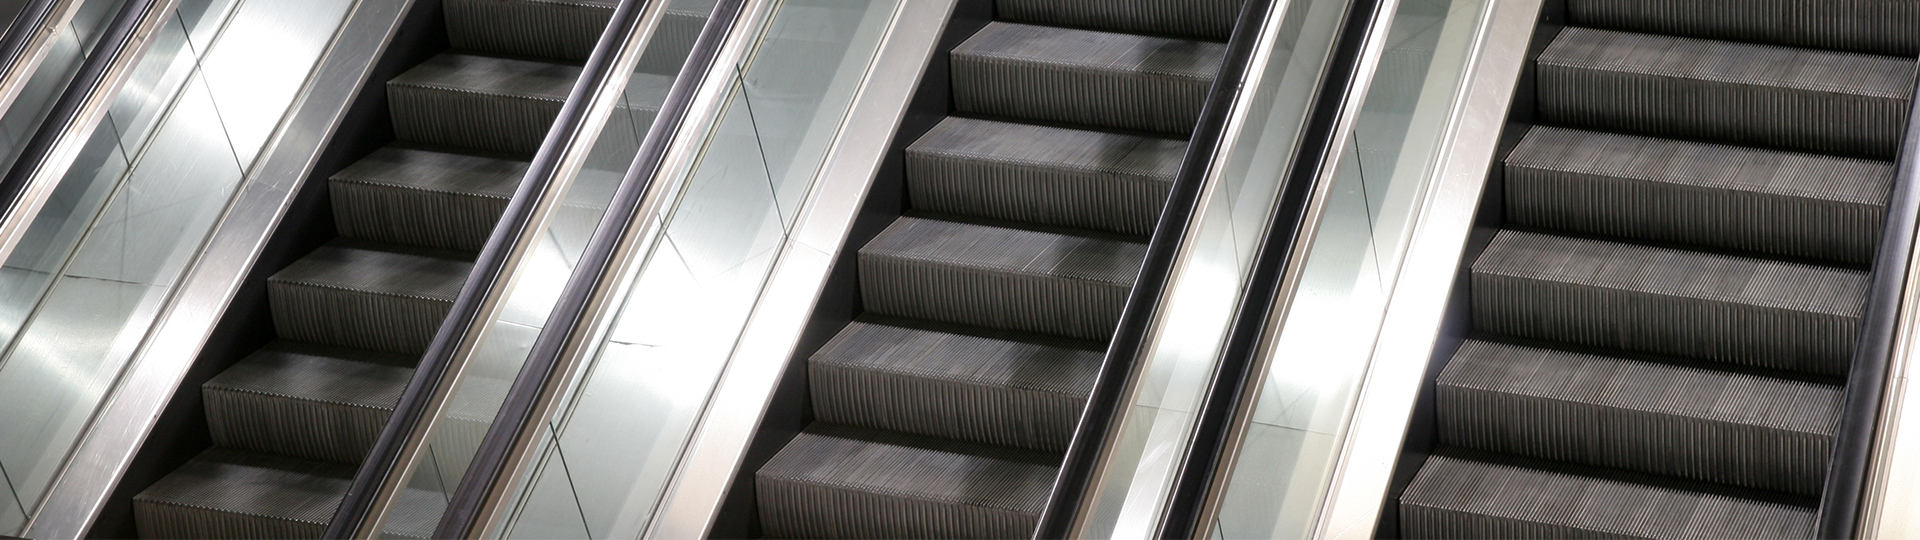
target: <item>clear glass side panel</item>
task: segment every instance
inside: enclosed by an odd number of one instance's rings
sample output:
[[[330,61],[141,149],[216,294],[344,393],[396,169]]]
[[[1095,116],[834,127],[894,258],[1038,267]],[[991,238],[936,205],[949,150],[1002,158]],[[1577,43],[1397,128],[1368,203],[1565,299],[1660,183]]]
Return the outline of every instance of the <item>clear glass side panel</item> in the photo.
[[[1421,201],[1433,181],[1437,156],[1459,96],[1461,79],[1487,7],[1487,0],[1401,0],[1394,13],[1382,58],[1331,179],[1321,218],[1302,261],[1305,265],[1273,350],[1265,379],[1214,525],[1218,536],[1226,538],[1297,538],[1308,536],[1322,504],[1335,460],[1339,437],[1351,417],[1357,386],[1368,365]]]
[[[157,316],[162,305],[239,188],[247,170],[287,112],[354,0],[186,0],[171,14],[75,162],[63,173],[44,208],[32,220],[23,240],[0,267],[0,311],[6,317],[0,331],[0,435],[0,475],[6,482],[0,497],[0,532],[17,534]]]
[[[440,514],[463,477],[484,436],[505,399],[507,388],[519,373],[538,334],[544,326],[589,239],[622,182],[694,42],[711,15],[717,0],[671,0],[666,14],[648,43],[641,44],[642,52],[634,72],[601,131],[593,136],[583,167],[574,177],[552,179],[565,185],[560,203],[507,289],[502,312],[493,320],[481,322],[484,334],[464,369],[457,375],[448,404],[410,468],[396,512]]]
[[[1203,201],[1144,352],[1140,380],[1111,448],[1109,462],[1094,480],[1090,513],[1081,523],[1079,537],[1146,538],[1155,536],[1176,469],[1187,448],[1198,408],[1209,386],[1258,247],[1274,214],[1277,192],[1295,158],[1297,141],[1325,69],[1337,28],[1350,3],[1346,0],[1296,0],[1278,3],[1265,24],[1262,47],[1249,68],[1250,86],[1236,105],[1237,120],[1231,124],[1217,159],[1216,174],[1203,193]]]
[[[78,7],[73,17],[63,25],[57,26],[40,63],[31,71],[22,74],[25,80],[13,102],[5,105],[5,112],[0,114],[0,171],[9,170],[18,158],[27,141],[41,125],[90,53],[106,26],[127,0],[85,0]],[[0,315],[0,327],[11,327],[18,322]]]
[[[880,40],[903,0],[784,0],[757,26],[754,50],[738,65],[715,66],[729,86],[721,111],[699,139],[678,141],[704,149],[690,170],[672,171],[655,181],[683,180],[670,209],[652,227],[643,260],[619,284],[627,293],[602,327],[555,416],[547,419],[533,466],[524,472],[501,532],[512,538],[634,538],[644,531],[685,445],[759,298],[777,256],[794,228],[802,201],[812,188],[874,58]]]

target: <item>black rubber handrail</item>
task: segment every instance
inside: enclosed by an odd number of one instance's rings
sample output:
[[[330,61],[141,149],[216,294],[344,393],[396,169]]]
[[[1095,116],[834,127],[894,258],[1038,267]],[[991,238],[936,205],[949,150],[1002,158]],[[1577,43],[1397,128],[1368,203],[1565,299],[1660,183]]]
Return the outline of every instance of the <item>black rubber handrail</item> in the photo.
[[[52,22],[56,5],[63,0],[30,0],[13,19],[0,39],[0,73],[10,72],[30,55],[29,47],[42,27]],[[32,72],[18,74],[23,77],[31,77]],[[85,0],[72,0],[77,2]]]
[[[1351,0],[1340,34],[1336,37],[1291,166],[1283,183],[1266,234],[1256,254],[1247,283],[1222,350],[1215,374],[1197,415],[1192,442],[1175,476],[1159,534],[1164,539],[1190,538],[1200,529],[1203,511],[1228,446],[1235,443],[1231,429],[1234,417],[1252,412],[1238,410],[1261,373],[1249,373],[1285,288],[1284,275],[1297,254],[1292,251],[1304,227],[1315,185],[1326,161],[1334,156],[1339,118],[1362,105],[1348,101],[1349,90],[1357,83],[1357,67],[1380,9],[1381,0]]]
[[[1907,270],[1920,220],[1920,136],[1920,106],[1912,109],[1901,146],[1882,234],[1871,270],[1867,303],[1843,393],[1840,424],[1836,433],[1816,518],[1816,537],[1828,539],[1854,538],[1880,410],[1883,390],[1895,341]],[[1912,103],[1920,103],[1920,89],[1916,89]]]
[[[115,15],[85,61],[79,68],[46,117],[36,128],[12,166],[0,180],[0,209],[13,210],[39,169],[48,165],[49,154],[60,141],[68,126],[80,120],[89,97],[103,88],[114,75],[112,67],[127,54],[139,54],[145,50],[129,50],[141,23],[147,15],[162,4],[162,0],[128,0]],[[12,45],[14,27],[10,27],[6,43]],[[10,216],[15,219],[30,219],[30,216]],[[24,48],[26,43],[18,43],[17,47]]]
[[[689,114],[696,92],[713,73],[713,63],[725,38],[744,5],[744,0],[718,0],[638,150],[636,157],[583,251],[554,308],[481,443],[435,531],[433,538],[468,538],[473,536],[481,510],[491,489],[509,474],[507,461],[518,442],[518,436],[534,418],[544,389],[554,379],[568,374],[555,372],[569,338],[588,322],[583,320],[590,300],[614,258],[624,232],[638,215],[676,134]]]
[[[1221,70],[1209,92],[1180,169],[1147,248],[1146,256],[1122,316],[1035,533],[1035,538],[1051,539],[1069,536],[1095,467],[1118,412],[1166,288],[1182,241],[1199,205],[1201,192],[1217,152],[1226,142],[1224,132],[1235,101],[1239,98],[1266,19],[1275,5],[1272,0],[1245,1],[1231,34]],[[1356,29],[1350,11],[1348,27],[1336,43],[1295,155],[1299,155],[1279,191],[1277,206],[1234,323],[1196,428],[1196,444],[1218,447],[1225,421],[1209,417],[1230,414],[1214,402],[1237,395],[1238,385],[1228,391],[1221,382],[1241,380],[1286,262],[1290,245],[1300,228],[1315,177],[1332,144],[1333,132],[1370,17],[1361,16]],[[1205,492],[1207,478],[1191,477],[1199,466],[1210,476],[1213,463],[1183,462],[1164,518],[1161,535],[1180,538],[1191,533],[1192,503]],[[1379,0],[1353,0],[1356,7],[1376,5]],[[1248,313],[1248,307],[1261,309],[1261,314]]]
[[[574,140],[574,135],[587,120],[590,99],[616,74],[615,59],[632,33],[639,30],[642,11],[649,0],[620,0],[541,146],[480,253],[449,312],[426,351],[383,430],[357,472],[323,537],[331,539],[351,538],[371,515],[383,483],[400,465],[406,443],[425,421],[436,392],[440,392],[462,341],[479,324],[482,307],[497,283],[508,278],[506,266],[514,245],[533,224],[535,211],[559,174],[563,159],[572,152],[589,151],[593,141]]]

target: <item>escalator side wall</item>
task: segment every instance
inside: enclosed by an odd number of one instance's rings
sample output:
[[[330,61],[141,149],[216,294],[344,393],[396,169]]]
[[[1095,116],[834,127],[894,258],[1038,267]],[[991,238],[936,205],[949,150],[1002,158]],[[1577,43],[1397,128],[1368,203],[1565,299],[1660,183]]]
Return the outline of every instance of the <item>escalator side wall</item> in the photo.
[[[1504,170],[1497,163],[1510,153],[1533,125],[1535,113],[1535,61],[1564,27],[1567,20],[1566,0],[1545,0],[1529,46],[1524,66],[1513,91],[1513,98],[1497,149],[1493,154],[1496,165],[1489,168],[1489,176],[1476,209],[1473,225],[1461,257],[1436,340],[1386,494],[1383,500],[1374,538],[1400,538],[1398,500],[1436,446],[1435,381],[1454,353],[1469,336],[1471,325],[1470,267],[1504,224]]]
[[[137,538],[132,505],[133,497],[212,445],[201,395],[201,385],[276,338],[266,288],[267,279],[336,236],[326,179],[395,139],[390,119],[385,82],[449,48],[441,0],[412,0],[411,8],[363,83],[271,236],[163,412],[154,430],[147,436],[89,532],[89,538]]]
[[[789,359],[763,417],[726,494],[709,536],[713,538],[762,538],[754,488],[756,472],[814,420],[807,378],[807,360],[859,314],[862,306],[857,279],[857,247],[867,244],[907,209],[905,149],[953,111],[947,53],[994,19],[994,0],[959,0],[908,106],[843,246],[830,271],[822,292]]]

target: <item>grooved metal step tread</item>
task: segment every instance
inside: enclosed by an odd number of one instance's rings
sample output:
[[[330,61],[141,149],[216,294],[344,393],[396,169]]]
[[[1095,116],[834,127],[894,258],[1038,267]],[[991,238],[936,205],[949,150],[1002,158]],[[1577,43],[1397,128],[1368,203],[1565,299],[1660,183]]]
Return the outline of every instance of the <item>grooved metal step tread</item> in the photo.
[[[471,261],[464,253],[416,248],[339,238],[293,263],[268,279],[268,290],[276,328],[281,338],[314,343],[409,354],[423,353],[471,269]]]
[[[1186,141],[954,117],[948,117],[906,149],[909,197],[916,209],[1049,225],[1101,230],[1143,236],[1151,233],[1178,170],[1187,146]]]
[[[1594,132],[1543,126],[1532,128],[1505,161],[1506,220],[1512,225],[1583,233],[1868,265],[1878,244],[1894,173],[1894,163]]]
[[[400,140],[530,155],[537,150],[581,70],[576,66],[524,60],[446,53],[435,56],[386,83],[395,134]]]
[[[405,366],[418,360],[410,356],[278,340],[247,357],[201,385],[209,429],[216,446],[347,464],[359,464],[378,436],[415,370]]]
[[[530,165],[525,162],[388,145],[331,177],[329,188],[337,230],[340,236],[428,247],[478,251],[486,241]]]
[[[1811,508],[1704,493],[1434,455],[1425,462],[1399,501],[1401,533],[1406,538],[1537,538],[1542,539],[1619,537],[1657,539],[1787,539],[1812,537],[1814,512]]]
[[[1436,398],[1439,439],[1442,444],[1759,489],[1815,496],[1820,491],[1840,413],[1841,388],[1829,385],[1469,339],[1454,355],[1438,377]]]
[[[1103,356],[1098,343],[969,334],[854,321],[809,359],[809,383],[817,421],[1055,452],[1065,451],[1090,393]]]
[[[1832,376],[1846,374],[1867,291],[1867,274],[1855,270],[1506,230],[1502,230],[1472,265],[1473,325],[1478,331],[1597,347]]]
[[[320,538],[351,481],[357,467],[221,448],[209,449],[133,497],[136,524],[142,538]],[[410,489],[402,494],[396,511],[383,530],[390,536],[421,538],[430,536],[438,516],[403,510],[431,503],[434,495]]]
[[[617,4],[614,0],[446,0],[443,4],[449,41],[454,49],[484,53],[580,62],[587,58],[607,25]]]
[[[864,307],[879,314],[1102,341],[1109,339],[1144,258],[1145,244],[1099,238],[902,216],[859,251],[859,280]]]
[[[995,17],[1000,20],[1054,26],[1089,28],[1107,31],[1182,36],[1224,42],[1229,38],[1244,0],[996,0]]]
[[[1666,0],[1572,0],[1567,2],[1568,20],[1574,25],[1629,31],[1827,49],[1910,57],[1920,55],[1920,34],[1912,30],[1920,25],[1920,4],[1907,0],[1693,0],[1683,3]]]
[[[950,52],[955,109],[970,114],[1185,135],[1193,129],[1207,93],[1224,57],[1225,44],[994,21]]]
[[[762,529],[768,537],[805,538],[1010,538],[1031,536],[1057,471],[1057,458],[1051,455],[847,427],[815,424],[792,440],[756,473],[756,492]]]
[[[1545,124],[1824,153],[1891,159],[1898,147],[1914,86],[1916,66],[1913,59],[1569,27],[1562,31],[1538,59],[1537,90],[1540,122]]]

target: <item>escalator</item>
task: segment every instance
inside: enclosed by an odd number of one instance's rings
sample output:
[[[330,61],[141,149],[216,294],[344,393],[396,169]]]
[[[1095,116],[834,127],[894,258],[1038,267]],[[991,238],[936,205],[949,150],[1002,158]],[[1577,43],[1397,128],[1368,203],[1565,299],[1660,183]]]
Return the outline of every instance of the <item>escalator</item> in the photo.
[[[264,285],[274,338],[200,386],[212,446],[133,497],[133,512],[140,536],[160,538],[317,538],[329,523],[360,463],[374,443],[470,272],[475,253],[483,247],[553,122],[614,9],[613,1],[447,0],[436,6],[444,12],[444,40],[451,48],[383,83],[393,141],[330,176],[325,187],[329,210],[314,219],[330,223],[336,237],[272,274]],[[439,496],[410,491],[385,529],[398,537],[427,537],[438,519]],[[671,76],[639,74],[632,87],[666,87]],[[334,138],[381,137],[382,129],[368,129],[369,134],[343,130]],[[291,222],[275,234],[298,228],[316,225]]]
[[[1567,0],[1565,26],[1533,64],[1532,123],[1500,165],[1489,208],[1505,221],[1466,271],[1472,333],[1439,371],[1433,392],[1433,450],[1388,512],[1397,514],[1398,536],[1409,538],[1555,538],[1617,536],[1648,538],[1814,538],[1865,307],[1914,85],[1920,8],[1898,2],[1693,2]]]
[[[769,537],[884,537],[1011,538],[1033,534],[1145,254],[1147,236],[1153,231],[1233,29],[1240,2],[998,0],[991,5],[994,18],[946,54],[946,77],[929,76],[951,100],[943,118],[904,148],[904,212],[862,245],[849,263],[857,286],[853,318],[806,360],[804,405],[812,422],[753,470],[751,503],[760,534]]]

